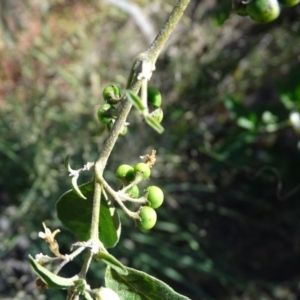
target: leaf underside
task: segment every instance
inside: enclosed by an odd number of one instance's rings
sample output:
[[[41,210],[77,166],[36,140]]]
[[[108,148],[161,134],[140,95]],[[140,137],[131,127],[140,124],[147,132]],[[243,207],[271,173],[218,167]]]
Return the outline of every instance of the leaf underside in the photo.
[[[37,263],[31,255],[29,255],[29,258],[31,266],[35,273],[51,288],[60,288],[60,289],[75,285],[72,279],[61,277],[53,273],[41,265]]]
[[[105,275],[105,283],[106,287],[110,288],[116,292],[121,298],[121,300],[154,300],[191,300],[184,296],[177,293],[165,283],[141,271],[126,267],[128,274],[125,276],[118,273],[110,267],[107,267]]]

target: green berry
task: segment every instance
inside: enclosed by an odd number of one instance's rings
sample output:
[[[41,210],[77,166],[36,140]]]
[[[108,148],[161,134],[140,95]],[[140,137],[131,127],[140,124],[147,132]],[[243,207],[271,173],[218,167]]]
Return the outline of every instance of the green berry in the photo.
[[[123,136],[126,135],[127,131],[128,131],[128,127],[124,125],[122,128],[121,133],[120,131],[119,136]],[[110,122],[106,124],[107,130],[110,131],[111,131],[112,127],[113,127],[114,123],[115,120],[110,120]]]
[[[133,187],[129,189],[126,193],[127,194],[131,197],[134,198],[138,198],[139,196],[139,189],[137,185],[134,185]]]
[[[149,165],[148,165],[144,163],[139,163],[135,165],[134,170],[136,175],[140,173],[141,175],[142,173],[143,178],[146,179],[150,177],[151,171]]]
[[[111,119],[106,125],[108,131],[110,132],[114,124],[114,121],[116,121]]]
[[[147,89],[147,99],[148,103],[150,103],[157,108],[161,106],[162,100],[161,94],[160,94],[159,90],[154,87],[150,86],[148,86]]]
[[[109,104],[103,104],[98,110],[97,115],[99,120],[102,124],[106,125],[115,117],[114,115],[115,109],[113,105]]]
[[[142,220],[137,223],[139,228],[143,230],[149,230],[155,226],[157,219],[157,215],[154,209],[150,207],[144,206],[146,207],[143,207],[139,214]]]
[[[147,199],[150,203],[150,206],[155,209],[156,209],[162,205],[164,199],[164,195],[162,190],[159,187],[155,186],[150,186],[145,190],[147,194]]]
[[[120,179],[124,184],[129,183],[134,180],[135,176],[135,171],[133,167],[129,165],[125,164],[123,164],[118,167],[116,171],[116,177]]]
[[[121,97],[120,93],[120,89],[115,85],[108,85],[103,91],[103,97],[105,101],[111,104],[115,104],[115,103],[119,102],[119,101]]]
[[[296,5],[300,3],[300,0],[279,0],[279,3],[282,5],[291,7]]]
[[[160,108],[155,109],[152,113],[151,111],[151,116],[155,118],[158,122],[158,123],[162,123],[161,122],[163,119],[163,110]]]
[[[119,136],[123,136],[126,135],[127,131],[128,131],[128,127],[127,126],[123,126],[123,127],[120,133],[119,132]]]
[[[280,12],[280,6],[277,0],[252,0],[247,6],[247,11],[249,15],[254,21],[262,23],[266,23],[270,22],[274,20],[279,16]]]

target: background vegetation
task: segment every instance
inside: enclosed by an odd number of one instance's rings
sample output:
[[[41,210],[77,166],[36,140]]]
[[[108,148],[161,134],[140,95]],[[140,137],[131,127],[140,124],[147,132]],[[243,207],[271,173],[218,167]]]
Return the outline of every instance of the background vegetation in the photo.
[[[124,224],[121,243],[111,252],[125,264],[147,272],[167,282],[177,291],[193,299],[277,299],[295,300],[300,297],[299,285],[300,269],[299,129],[289,121],[290,113],[300,109],[300,7],[283,9],[279,19],[269,25],[260,25],[231,13],[231,1],[192,1],[185,16],[159,59],[151,83],[160,89],[163,95],[164,122],[165,132],[161,137],[147,126],[140,126],[141,120],[134,110],[130,116],[130,132],[119,140],[106,171],[106,178],[117,183],[113,173],[120,163],[136,163],[140,156],[156,148],[159,160],[153,170],[152,182],[162,187],[166,195],[165,205],[158,211],[159,220],[155,228],[146,234],[140,232],[126,216],[121,217]],[[82,166],[86,161],[93,161],[107,134],[94,115],[103,101],[101,94],[106,84],[114,83],[124,87],[134,57],[146,48],[162,24],[175,1],[149,0],[124,1],[68,0],[27,1],[1,0],[0,55],[0,299],[64,299],[60,293],[47,290],[45,295],[39,295],[27,259],[28,253],[47,252],[47,247],[37,235],[43,220],[51,228],[62,228],[58,239],[64,253],[68,251],[75,238],[62,227],[55,215],[55,202],[71,185],[62,161],[70,153],[74,168]],[[89,275],[92,282],[99,287],[105,265],[94,265]],[[70,268],[65,271],[73,275],[75,271]]]

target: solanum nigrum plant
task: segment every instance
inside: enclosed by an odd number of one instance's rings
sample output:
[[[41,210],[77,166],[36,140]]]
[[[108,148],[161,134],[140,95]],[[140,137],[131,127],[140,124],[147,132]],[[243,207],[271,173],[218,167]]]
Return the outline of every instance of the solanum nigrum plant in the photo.
[[[160,188],[149,184],[151,177],[151,168],[155,165],[156,157],[156,150],[142,157],[142,161],[137,160],[135,166],[130,166],[125,162],[116,169],[116,185],[107,181],[103,174],[112,150],[117,140],[130,131],[130,124],[126,119],[133,105],[138,110],[146,122],[142,124],[150,125],[156,132],[163,133],[163,128],[160,124],[163,118],[163,112],[161,107],[162,99],[160,92],[154,87],[148,87],[148,83],[155,68],[155,63],[162,48],[187,7],[189,0],[178,0],[165,24],[149,48],[135,59],[128,79],[127,86],[122,89],[116,85],[112,84],[104,88],[102,96],[105,103],[98,108],[97,117],[100,122],[99,126],[105,126],[108,132],[108,136],[101,148],[98,159],[94,162],[87,162],[82,168],[75,170],[71,168],[69,155],[66,160],[65,164],[70,174],[73,188],[62,195],[56,203],[57,215],[63,225],[77,236],[78,240],[71,246],[71,253],[67,254],[60,253],[59,245],[55,238],[60,230],[51,231],[43,222],[44,232],[39,232],[39,237],[45,240],[53,256],[41,253],[33,257],[29,256],[31,265],[37,276],[36,284],[42,291],[47,288],[66,289],[66,299],[108,300],[127,299],[187,299],[159,280],[143,272],[125,266],[115,257],[110,254],[108,249],[117,246],[121,231],[121,221],[116,207],[123,210],[127,216],[133,220],[133,230],[149,230],[154,227],[157,220],[156,210],[162,205],[164,195]],[[105,286],[90,286],[86,276],[91,263],[100,260],[107,265],[104,278]],[[60,275],[60,270],[80,254],[85,254],[84,262],[79,273],[67,278]],[[90,181],[78,186],[77,181],[82,172],[91,172]],[[142,182],[149,186],[141,193],[138,185]]]
[[[104,172],[112,150],[118,138],[130,131],[130,123],[126,120],[133,105],[144,119],[146,124],[150,126],[158,133],[163,133],[162,121],[163,115],[161,94],[155,87],[148,87],[159,53],[182,15],[190,0],[178,0],[169,17],[153,42],[147,50],[136,57],[129,75],[126,87],[122,89],[112,83],[103,90],[104,103],[98,110],[97,115],[100,122],[99,126],[105,126],[108,132],[108,136],[103,145],[96,161],[86,163],[82,168],[75,170],[71,168],[68,156],[66,160],[66,166],[70,174],[73,188],[62,195],[56,203],[57,215],[63,225],[77,236],[78,240],[71,246],[71,253],[67,254],[60,253],[59,245],[55,238],[60,230],[51,231],[44,223],[44,232],[39,232],[39,237],[44,239],[53,255],[39,254],[34,257],[29,256],[31,265],[38,277],[36,284],[42,290],[49,288],[66,289],[66,299],[129,300],[133,299],[179,300],[188,298],[177,293],[164,283],[143,272],[124,266],[117,258],[110,254],[108,249],[117,246],[121,231],[121,221],[116,207],[124,211],[127,216],[133,220],[133,230],[149,230],[154,227],[157,220],[156,210],[162,205],[164,198],[163,190],[150,184],[142,193],[138,184],[151,182],[151,168],[155,165],[156,157],[155,150],[148,154],[143,156],[143,161],[136,161],[136,166],[131,166],[124,162],[116,171],[116,181],[119,183],[114,186],[105,179]],[[233,11],[243,16],[248,15],[254,20],[260,22],[269,22],[277,18],[280,12],[280,5],[292,6],[300,2],[295,0],[233,0]],[[100,260],[107,265],[104,278],[105,286],[90,286],[87,280],[87,273],[91,264]],[[60,271],[75,258],[82,254],[86,255],[80,272],[68,278],[61,276]],[[82,172],[90,172],[90,181],[78,186],[77,181]],[[135,207],[133,212],[130,207]]]

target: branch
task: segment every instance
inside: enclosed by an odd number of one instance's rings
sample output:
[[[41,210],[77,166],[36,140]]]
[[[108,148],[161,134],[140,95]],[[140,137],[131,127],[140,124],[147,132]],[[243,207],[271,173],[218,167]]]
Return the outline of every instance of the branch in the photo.
[[[178,0],[169,17],[153,42],[147,51],[149,56],[149,59],[155,64],[157,58],[169,37],[173,31],[176,25],[182,16],[186,8],[190,1],[191,0]]]
[[[178,0],[176,4],[169,17],[153,42],[149,48],[144,54],[142,59],[151,61],[152,65],[154,66],[158,56],[166,42],[169,37],[180,19],[188,4],[191,0]],[[109,136],[105,142],[102,150],[97,160],[95,167],[96,177],[101,178],[106,164],[112,150],[125,123],[128,115],[132,106],[132,105],[125,97],[122,101],[118,116],[111,131]],[[141,86],[141,80],[135,77],[131,83],[129,79],[130,85],[127,87],[137,94]],[[137,61],[135,61],[132,68],[134,71]]]
[[[178,0],[168,19],[147,51],[142,53],[135,59],[129,78],[127,88],[137,94],[141,86],[145,79],[144,74],[142,72],[145,64],[151,64],[152,68],[149,75],[146,79],[149,80],[153,71],[158,56],[169,37],[180,19],[190,0]],[[132,106],[131,102],[123,96],[118,113],[117,118],[107,139],[104,143],[103,147],[95,164],[95,190],[92,217],[91,238],[98,239],[99,212],[100,208],[101,186],[98,190],[97,185],[103,184],[105,189],[107,189],[113,195],[114,191],[109,189],[111,188],[105,184],[103,177],[103,172],[107,163],[107,161],[122,129]],[[139,219],[137,213],[130,212],[122,202],[123,201],[118,201],[119,204],[126,213],[133,218]],[[118,195],[115,195],[118,200]]]

